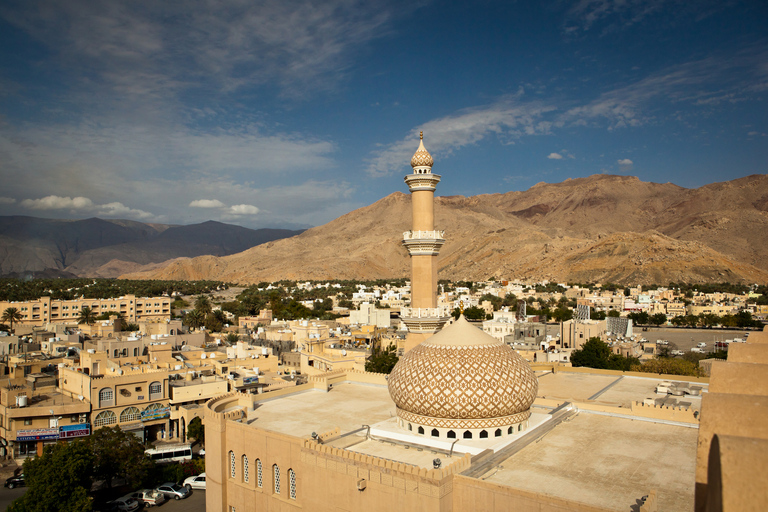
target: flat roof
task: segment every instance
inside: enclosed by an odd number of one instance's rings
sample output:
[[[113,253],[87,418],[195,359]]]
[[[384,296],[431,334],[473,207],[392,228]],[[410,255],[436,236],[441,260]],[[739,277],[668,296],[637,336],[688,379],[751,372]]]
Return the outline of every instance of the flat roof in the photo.
[[[580,412],[568,421],[562,423],[536,442],[530,444],[498,465],[481,478],[487,481],[519,489],[556,496],[570,500],[623,511],[627,510],[652,489],[656,488],[660,511],[688,511],[692,509],[698,429]]]
[[[604,375],[584,373],[558,372],[554,373],[549,372],[542,374],[537,374],[539,385],[537,396],[549,398],[554,397],[584,401],[602,390],[609,385],[621,378],[617,375]]]
[[[630,407],[632,401],[641,401],[645,398],[650,398],[657,399],[664,398],[668,395],[657,394],[655,390],[658,384],[665,381],[675,383],[683,387],[699,388],[703,391],[708,389],[708,384],[704,383],[689,383],[660,378],[657,375],[652,378],[646,378],[630,376],[625,376],[618,382],[603,393],[596,397],[594,401],[625,407]],[[696,397],[687,395],[673,398],[678,402],[686,402],[691,404],[690,407],[695,410],[701,409],[701,396]]]

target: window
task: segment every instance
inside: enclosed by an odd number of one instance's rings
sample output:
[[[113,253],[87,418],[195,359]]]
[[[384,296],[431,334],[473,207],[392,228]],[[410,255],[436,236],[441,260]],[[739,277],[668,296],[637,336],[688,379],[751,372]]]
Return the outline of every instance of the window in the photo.
[[[495,432],[495,437],[500,437],[502,436],[502,432],[501,429],[497,429]]]
[[[295,472],[291,469],[288,470],[289,482],[289,495],[290,499],[296,499],[296,479]]]
[[[149,389],[150,400],[153,399],[158,398],[157,394],[158,395],[162,396],[162,384],[159,382],[154,382],[150,384]]]
[[[124,409],[120,415],[120,422],[122,423],[126,422],[137,421],[141,419],[141,414],[139,409],[135,407],[129,407]]]
[[[472,433],[468,430],[463,433],[463,438],[466,439],[472,439]]]
[[[453,430],[449,430],[447,433],[447,437],[451,439],[455,439],[456,438],[456,434]]]
[[[275,495],[276,494],[280,494],[280,472],[278,464],[274,464],[273,467],[274,490]]]
[[[30,419],[24,419],[24,425],[28,426],[31,425],[32,425],[32,420]]]
[[[263,485],[262,464],[260,460],[261,459],[256,459],[257,477],[257,486],[262,489]]]
[[[235,455],[233,451],[229,451],[230,463],[230,476],[231,478],[235,478],[236,474],[235,459]]]
[[[436,429],[432,429],[431,434],[432,437],[439,437],[439,431]]]
[[[249,483],[249,463],[248,459],[246,455],[243,455],[242,458],[243,476],[243,480],[245,483]]]
[[[98,427],[99,426],[104,426],[111,425],[117,423],[117,417],[114,412],[110,411],[101,411],[96,417],[94,421],[94,425]]]
[[[99,391],[99,403],[100,407],[109,406],[113,404],[114,398],[114,391],[110,388],[104,388]]]
[[[486,430],[482,430],[479,434],[479,437],[482,438],[488,438],[488,432]]]
[[[423,435],[424,433],[425,432],[423,427],[421,426],[419,426],[418,429],[418,434],[419,434]]]

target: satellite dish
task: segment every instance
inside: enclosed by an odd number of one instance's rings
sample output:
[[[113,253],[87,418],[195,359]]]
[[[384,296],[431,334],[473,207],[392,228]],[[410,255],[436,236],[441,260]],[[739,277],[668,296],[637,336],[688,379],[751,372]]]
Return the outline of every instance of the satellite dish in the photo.
[[[346,356],[347,354],[346,350],[344,349],[343,348],[341,352],[342,356]]]

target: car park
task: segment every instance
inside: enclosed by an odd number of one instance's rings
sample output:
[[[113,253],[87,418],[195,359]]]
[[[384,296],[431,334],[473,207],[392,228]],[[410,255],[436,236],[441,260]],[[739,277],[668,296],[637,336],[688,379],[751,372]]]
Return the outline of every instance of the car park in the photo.
[[[167,499],[164,493],[153,489],[143,489],[130,494],[131,497],[148,507],[160,505],[166,501]]]
[[[17,487],[25,486],[25,476],[22,472],[22,474],[16,475],[9,478],[5,481],[4,486],[10,489],[14,489],[12,488]]]
[[[134,512],[140,508],[140,503],[135,499],[129,495],[130,496],[124,496],[108,503],[110,505],[110,509],[117,512]]]
[[[183,485],[189,488],[196,489],[200,489],[205,490],[206,486],[206,476],[204,472],[202,474],[194,476],[189,477],[183,481]]]
[[[177,500],[186,498],[191,494],[191,490],[188,488],[172,482],[168,482],[163,484],[157,488],[157,491],[162,492],[167,499],[173,498]]]

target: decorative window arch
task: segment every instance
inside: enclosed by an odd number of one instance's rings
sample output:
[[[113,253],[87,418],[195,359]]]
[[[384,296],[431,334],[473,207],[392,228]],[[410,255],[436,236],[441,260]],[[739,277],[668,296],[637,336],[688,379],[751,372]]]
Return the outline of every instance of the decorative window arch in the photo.
[[[501,429],[496,429],[495,433],[495,437],[500,437],[502,436],[502,432]]]
[[[418,429],[418,434],[419,434],[423,435],[425,432],[423,427],[421,426],[419,426]]]
[[[263,488],[263,472],[262,463],[260,459],[256,459],[257,479],[257,485],[259,488]]]
[[[288,472],[289,480],[289,495],[290,499],[296,499],[296,476],[293,470],[289,468]]]
[[[118,349],[114,349],[114,358],[118,358],[119,356],[119,351]]]
[[[514,427],[512,426],[510,426],[507,433],[509,434],[513,434],[514,430]]]
[[[249,483],[249,463],[247,455],[244,454],[242,457],[242,462],[243,482],[245,483]]]
[[[163,405],[159,403],[153,403],[146,407],[145,410],[146,412],[152,411],[163,408]]]
[[[438,429],[434,428],[433,428],[431,432],[431,436],[434,437],[439,437],[439,433]]]
[[[235,455],[233,451],[229,451],[230,467],[230,477],[234,479],[236,476],[236,464]]]
[[[114,401],[114,392],[112,388],[104,388],[99,391],[99,407],[109,406],[113,405]]]
[[[273,468],[274,493],[276,494],[280,494],[280,470],[278,465],[274,463]]]
[[[488,438],[488,432],[485,430],[481,430],[481,432],[479,434],[479,438]]]
[[[98,427],[103,426],[111,425],[117,423],[117,417],[114,412],[110,411],[101,411],[96,417],[94,421],[94,426]]]
[[[447,438],[454,439],[456,438],[456,434],[455,431],[451,430],[450,429],[447,433]]]
[[[412,425],[411,423],[408,423],[408,430],[411,431],[413,430]]]
[[[473,437],[472,432],[468,430],[466,430],[463,434],[463,438],[466,439],[472,439]]]
[[[141,413],[139,409],[135,407],[128,407],[121,412],[120,417],[120,423],[130,422],[137,421],[141,419]]]

